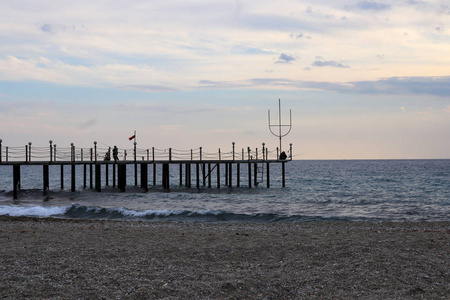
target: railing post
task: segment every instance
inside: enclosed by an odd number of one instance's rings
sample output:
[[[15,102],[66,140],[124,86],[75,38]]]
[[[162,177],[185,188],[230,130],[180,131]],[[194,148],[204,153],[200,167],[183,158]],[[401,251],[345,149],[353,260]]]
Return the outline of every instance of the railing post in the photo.
[[[169,161],[172,161],[172,148],[169,148]]]
[[[81,161],[83,161],[83,154],[84,156],[83,152],[83,148],[82,147],[80,151],[81,153]]]
[[[94,159],[96,163],[97,161],[97,141],[94,141]]]
[[[256,153],[256,158],[254,159],[258,160],[258,148],[255,149]]]
[[[53,149],[52,144],[52,140],[49,141],[50,147],[50,162],[52,162],[53,156],[53,152],[52,154],[53,150],[52,152]]]
[[[293,156],[292,149],[292,143],[290,143],[290,153],[289,151],[290,156],[290,160],[292,160]]]
[[[25,145],[25,150],[26,162],[28,162],[28,145]]]
[[[248,160],[250,160],[250,148],[249,146],[247,150],[248,154]]]
[[[263,141],[262,146],[262,150],[263,160],[266,160],[265,151],[265,144]]]
[[[56,156],[57,158],[56,149],[57,145],[55,144],[53,146],[54,150],[53,154],[54,156],[54,160],[56,163]]]
[[[71,143],[71,161],[74,162],[75,160],[75,150],[74,143]]]
[[[147,161],[149,161],[149,149],[147,149]]]
[[[0,139],[0,164],[2,161],[2,139]]]
[[[31,147],[32,143],[30,142],[28,143],[29,147],[29,160],[31,163],[31,156],[32,158],[31,151]]]
[[[191,162],[193,159],[193,150],[191,148]]]
[[[202,147],[199,148],[200,154],[200,160],[202,160]]]
[[[277,161],[279,158],[279,148],[278,147],[276,148],[277,154]]]
[[[221,160],[221,151],[219,147],[218,152],[219,156],[219,160]]]
[[[154,163],[155,159],[155,149],[156,148],[152,147],[152,160]]]
[[[136,162],[137,152],[137,147],[136,149],[137,143],[135,140],[134,145],[134,162]]]
[[[6,145],[5,149],[5,153],[6,157],[5,155],[5,161],[8,162],[8,148]]]
[[[244,148],[242,148],[242,160],[246,159],[245,158],[244,152]]]
[[[235,159],[235,142],[232,142],[233,154],[233,162]]]

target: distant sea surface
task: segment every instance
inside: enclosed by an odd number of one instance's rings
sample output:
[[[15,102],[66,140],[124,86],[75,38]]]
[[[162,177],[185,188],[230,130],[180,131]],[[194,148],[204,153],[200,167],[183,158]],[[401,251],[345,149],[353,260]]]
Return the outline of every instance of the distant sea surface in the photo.
[[[50,190],[46,196],[42,191],[42,166],[21,166],[21,189],[18,200],[12,200],[12,166],[0,166],[0,215],[47,217],[79,219],[104,219],[171,222],[294,222],[327,221],[450,221],[450,160],[348,160],[318,161],[300,160],[286,163],[286,188],[281,188],[281,164],[271,164],[270,175],[270,188],[266,187],[266,171],[260,164],[259,185],[248,189],[247,164],[241,164],[241,187],[236,187],[236,167],[233,168],[233,187],[226,187],[223,165],[221,172],[221,188],[217,189],[216,171],[212,175],[212,188],[205,187],[195,188],[196,182],[195,166],[192,166],[192,189],[179,185],[179,169],[177,165],[171,168],[170,191],[164,191],[161,186],[161,178],[157,178],[157,185],[152,187],[152,168],[149,164],[149,191],[145,192],[134,183],[134,165],[127,165],[127,191],[123,193],[112,187],[112,171],[110,166],[108,187],[102,171],[102,192],[83,188],[83,166],[76,166],[76,192],[70,192],[70,168],[66,166],[64,170],[64,189],[61,191],[60,166],[50,166]],[[162,173],[158,164],[158,177]]]

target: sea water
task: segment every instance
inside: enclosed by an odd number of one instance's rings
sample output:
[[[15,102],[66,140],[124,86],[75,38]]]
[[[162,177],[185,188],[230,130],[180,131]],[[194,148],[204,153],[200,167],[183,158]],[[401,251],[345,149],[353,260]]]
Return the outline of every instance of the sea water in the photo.
[[[286,163],[286,188],[281,187],[281,164],[271,164],[270,175],[270,188],[267,189],[265,164],[259,164],[258,187],[248,188],[247,164],[242,164],[240,174],[241,186],[236,188],[236,165],[233,169],[233,187],[225,186],[225,175],[222,165],[221,188],[217,189],[217,172],[211,172],[212,189],[200,183],[200,189],[196,188],[195,166],[192,166],[192,189],[179,185],[179,169],[177,165],[171,165],[170,191],[162,190],[161,178],[157,178],[157,185],[153,187],[152,168],[149,164],[149,191],[145,192],[139,187],[140,181],[135,187],[134,165],[127,165],[127,191],[121,192],[112,186],[112,170],[110,166],[108,186],[106,186],[104,165],[102,173],[102,192],[91,190],[88,176],[87,189],[83,189],[83,166],[76,166],[76,191],[71,193],[70,166],[64,168],[64,188],[61,189],[60,166],[50,166],[50,190],[45,196],[42,190],[42,166],[21,166],[21,189],[17,201],[12,198],[12,166],[0,166],[0,215],[88,219],[103,219],[184,222],[300,222],[330,220],[334,221],[450,221],[450,160],[341,160],[319,161],[299,160]],[[162,172],[158,169],[158,177]]]

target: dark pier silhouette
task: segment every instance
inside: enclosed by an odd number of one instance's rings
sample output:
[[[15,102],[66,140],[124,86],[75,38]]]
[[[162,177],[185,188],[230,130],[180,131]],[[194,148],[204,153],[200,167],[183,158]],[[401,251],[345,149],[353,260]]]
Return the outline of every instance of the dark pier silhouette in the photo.
[[[278,149],[270,152],[263,143],[262,148],[253,150],[248,147],[240,152],[235,152],[235,143],[232,143],[232,151],[225,152],[205,153],[201,148],[188,150],[160,149],[138,149],[134,141],[134,149],[118,149],[120,160],[111,160],[111,147],[103,148],[97,147],[97,141],[92,148],[77,148],[72,144],[68,147],[57,147],[51,140],[48,147],[32,147],[32,143],[19,147],[11,147],[3,146],[0,139],[0,168],[9,166],[13,168],[13,198],[17,200],[21,186],[21,169],[30,166],[42,166],[43,170],[42,174],[43,190],[44,194],[48,192],[50,187],[50,177],[49,166],[61,166],[60,177],[61,189],[64,189],[64,168],[70,168],[71,186],[71,191],[76,192],[76,166],[82,166],[83,178],[83,189],[89,188],[101,192],[102,188],[109,185],[112,177],[112,187],[125,193],[127,186],[127,168],[134,168],[134,185],[138,187],[138,180],[143,191],[148,191],[150,186],[167,190],[176,183],[171,180],[170,174],[174,169],[169,166],[178,165],[179,173],[179,186],[198,189],[214,187],[220,189],[222,184],[228,187],[241,187],[241,183],[248,180],[247,186],[251,188],[263,183],[270,188],[270,172],[271,164],[281,164],[281,185],[285,188],[285,164],[292,159],[292,143],[288,155]],[[248,179],[241,178],[241,169],[243,165],[247,170]],[[212,182],[213,173],[217,182]],[[150,181],[149,170],[152,176]],[[131,152],[131,157],[126,155]]]

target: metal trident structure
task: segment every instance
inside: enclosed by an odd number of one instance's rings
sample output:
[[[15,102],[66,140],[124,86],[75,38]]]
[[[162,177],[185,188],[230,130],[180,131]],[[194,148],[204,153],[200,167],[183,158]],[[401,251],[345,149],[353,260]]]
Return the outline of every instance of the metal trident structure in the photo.
[[[268,110],[268,117],[269,129],[272,134],[277,137],[279,137],[280,144],[279,149],[279,153],[283,152],[282,151],[282,137],[283,137],[290,133],[291,129],[292,129],[292,125],[291,110],[290,111],[290,121],[289,125],[285,124],[282,124],[281,113],[281,101],[279,98],[279,102],[278,113],[279,113],[278,124],[271,124],[270,115],[270,110]],[[282,129],[282,127],[289,127],[289,128],[286,133],[283,134]],[[271,127],[278,127],[278,133],[274,132]]]

